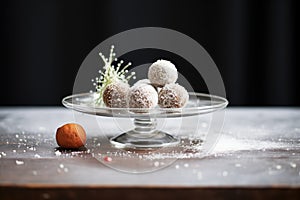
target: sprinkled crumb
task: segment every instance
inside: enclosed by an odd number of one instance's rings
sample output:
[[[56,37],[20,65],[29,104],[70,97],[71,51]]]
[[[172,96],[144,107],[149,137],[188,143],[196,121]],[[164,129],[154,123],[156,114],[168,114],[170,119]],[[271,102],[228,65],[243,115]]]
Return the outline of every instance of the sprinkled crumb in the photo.
[[[18,160],[15,161],[17,165],[23,165],[24,163],[24,161]]]
[[[203,173],[199,171],[198,173],[197,171],[197,177],[200,181],[203,177],[202,174]]]
[[[290,165],[292,168],[296,168],[297,167],[296,163],[290,163]]]
[[[206,122],[202,122],[201,125],[201,127],[206,128],[208,126]]]
[[[107,156],[105,156],[104,159],[104,161],[109,162],[113,161],[112,160],[112,158]]]
[[[228,176],[228,172],[227,171],[223,171],[222,174],[224,177]]]
[[[276,168],[277,169],[279,170],[283,168],[282,167],[281,165],[277,165]]]
[[[156,161],[155,163],[154,161],[154,166],[157,167],[160,165],[158,161]]]
[[[236,162],[235,167],[241,167],[241,164],[237,163]]]
[[[61,154],[61,153],[58,149],[56,152],[55,150],[55,155],[58,156],[62,155]]]
[[[29,147],[28,149],[32,151],[36,151],[36,148],[34,147]]]
[[[41,156],[37,154],[36,155],[35,153],[34,158],[40,158]]]

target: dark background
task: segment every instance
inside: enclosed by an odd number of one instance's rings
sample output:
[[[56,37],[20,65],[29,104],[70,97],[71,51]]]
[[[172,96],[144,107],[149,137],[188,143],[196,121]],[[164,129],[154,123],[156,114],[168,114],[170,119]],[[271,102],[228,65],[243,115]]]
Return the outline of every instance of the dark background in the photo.
[[[71,94],[73,84],[77,71],[86,55],[98,44],[107,38],[124,30],[140,27],[153,26],[169,28],[179,31],[193,38],[206,49],[220,70],[226,87],[227,97],[232,105],[289,105],[300,106],[298,53],[296,49],[298,43],[297,18],[297,10],[296,1],[282,0],[260,1],[262,0],[186,1],[123,0],[115,1],[67,1],[13,0],[1,2],[1,92],[0,105],[60,105],[62,97]],[[127,55],[138,64],[149,62],[151,57],[159,52],[148,51]],[[191,77],[193,84],[197,83],[197,77]]]

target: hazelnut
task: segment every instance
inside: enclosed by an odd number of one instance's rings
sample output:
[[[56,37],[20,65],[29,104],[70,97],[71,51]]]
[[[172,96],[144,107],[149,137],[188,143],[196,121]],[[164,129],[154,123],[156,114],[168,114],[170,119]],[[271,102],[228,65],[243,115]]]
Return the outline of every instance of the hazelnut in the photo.
[[[58,145],[63,148],[78,148],[84,146],[86,142],[86,133],[84,129],[81,125],[73,123],[68,123],[58,128],[56,132],[56,140]]]

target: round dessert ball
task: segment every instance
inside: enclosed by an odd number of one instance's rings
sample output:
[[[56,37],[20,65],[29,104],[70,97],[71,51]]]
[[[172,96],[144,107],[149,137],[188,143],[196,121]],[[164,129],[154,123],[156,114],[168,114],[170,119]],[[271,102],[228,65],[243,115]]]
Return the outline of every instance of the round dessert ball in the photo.
[[[134,86],[137,85],[145,84],[148,85],[152,85],[155,89],[158,93],[159,92],[161,88],[162,87],[156,86],[152,84],[151,83],[149,79],[142,79],[138,81],[134,84]]]
[[[140,80],[133,84],[135,85],[133,86],[137,85],[146,84],[147,85],[151,85],[151,83],[149,79],[142,79]]]
[[[139,84],[141,85],[136,85],[132,86],[129,92],[129,107],[132,108],[153,108],[157,105],[158,101],[158,96],[157,92],[153,86],[145,84]]]
[[[107,107],[116,108],[123,108],[127,107],[128,102],[127,101],[127,96],[130,88],[129,84],[119,81],[109,85],[104,89],[103,96],[103,100],[105,104]]]
[[[85,145],[86,141],[86,133],[84,129],[81,125],[73,123],[68,123],[58,128],[56,132],[56,140],[58,145],[63,148],[71,148],[73,149],[81,147]]]
[[[148,77],[151,83],[156,86],[163,86],[170,83],[175,83],[178,77],[177,69],[176,68],[174,64],[169,61],[165,60],[159,60],[155,62],[149,67],[148,73]]]
[[[189,97],[188,93],[185,88],[179,85],[179,84],[172,83],[164,86],[160,91],[158,95],[158,105],[163,108],[180,108],[185,106],[188,101]]]

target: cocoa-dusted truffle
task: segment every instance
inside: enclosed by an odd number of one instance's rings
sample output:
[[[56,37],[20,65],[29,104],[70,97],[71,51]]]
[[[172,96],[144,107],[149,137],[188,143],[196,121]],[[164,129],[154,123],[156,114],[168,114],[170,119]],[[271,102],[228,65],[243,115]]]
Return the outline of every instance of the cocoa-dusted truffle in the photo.
[[[129,94],[129,107],[132,108],[153,108],[157,105],[158,101],[158,96],[157,92],[153,86],[145,84],[141,84],[139,85],[135,85],[131,87]]]
[[[128,107],[127,104],[128,106],[127,96],[130,88],[129,84],[119,81],[109,85],[104,89],[103,96],[103,100],[105,104],[107,107],[116,108],[123,108]]]
[[[177,69],[176,68],[174,64],[169,61],[165,60],[158,60],[152,64],[149,68],[148,73],[148,77],[150,81],[153,85],[162,87],[167,84],[171,83],[175,83],[178,77]]]
[[[188,101],[189,97],[188,93],[185,88],[179,85],[179,84],[172,83],[164,86],[160,91],[158,95],[158,105],[163,108],[180,108],[185,106]]]
[[[73,149],[81,147],[85,145],[86,141],[86,133],[84,129],[81,125],[74,123],[68,123],[58,128],[56,132],[56,140],[58,145],[63,148],[68,148]]]

